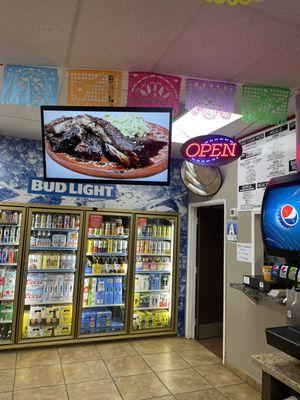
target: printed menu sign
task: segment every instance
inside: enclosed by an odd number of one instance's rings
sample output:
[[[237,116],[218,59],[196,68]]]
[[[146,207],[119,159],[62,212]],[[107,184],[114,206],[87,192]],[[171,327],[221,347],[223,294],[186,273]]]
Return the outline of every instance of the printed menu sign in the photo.
[[[241,211],[260,210],[263,196],[265,188],[269,180],[274,177],[290,174],[296,172],[296,126],[294,120],[277,127],[256,134],[239,142],[243,147],[243,151],[238,163],[238,209]]]

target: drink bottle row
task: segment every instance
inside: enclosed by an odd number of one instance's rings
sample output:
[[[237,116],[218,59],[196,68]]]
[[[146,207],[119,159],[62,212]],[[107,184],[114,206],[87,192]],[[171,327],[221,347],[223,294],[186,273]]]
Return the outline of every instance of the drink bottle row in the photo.
[[[152,254],[156,255],[157,254],[162,255],[160,254],[166,255],[170,255],[171,251],[171,243],[168,241],[160,241],[142,240],[138,240],[137,243],[137,254]]]
[[[35,229],[79,229],[80,225],[80,216],[73,214],[62,214],[40,213],[34,213],[32,216],[32,221],[31,227]]]
[[[0,245],[9,244],[13,244],[17,245],[19,244],[20,234],[20,227],[11,227],[5,226],[7,227],[2,226],[1,228],[0,226]]]
[[[160,238],[171,239],[172,235],[172,226],[170,225],[151,224],[147,224],[147,220],[145,219],[139,219],[138,233],[138,237],[155,237]]]
[[[0,224],[8,224],[8,225],[12,224],[16,225],[20,225],[21,221],[21,216],[20,212],[15,211],[11,210],[6,210],[0,209]]]
[[[52,232],[48,231],[32,231],[30,239],[30,247],[66,247],[73,248],[77,247],[78,241],[78,232],[69,232],[66,234],[56,234]]]
[[[91,257],[86,261],[85,272],[87,274],[91,274],[95,275],[100,274],[126,274],[128,265],[127,264],[127,258],[123,257]]]
[[[110,222],[108,221],[103,221],[103,219],[98,219],[96,224],[92,219],[92,222],[93,226],[89,226],[88,231],[88,235],[95,236],[128,236],[130,231],[128,227],[124,227],[123,224],[123,219],[122,221],[121,217]]]
[[[123,240],[119,239],[118,240],[112,239],[106,239],[102,240],[88,240],[87,248],[87,252],[88,254],[99,253],[125,253],[127,252],[128,244],[127,240]]]

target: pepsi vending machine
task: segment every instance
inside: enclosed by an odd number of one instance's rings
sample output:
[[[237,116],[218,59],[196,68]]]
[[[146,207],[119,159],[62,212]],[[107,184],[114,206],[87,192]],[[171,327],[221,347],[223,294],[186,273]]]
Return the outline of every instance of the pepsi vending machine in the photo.
[[[287,290],[286,313],[288,326],[275,328],[270,328],[266,329],[267,342],[277,348],[295,357],[300,358],[300,174],[291,175],[275,178],[270,181],[266,189],[263,200],[261,219],[262,232],[266,254],[272,256],[284,257],[286,263],[273,265],[272,270],[272,279],[285,284]]]

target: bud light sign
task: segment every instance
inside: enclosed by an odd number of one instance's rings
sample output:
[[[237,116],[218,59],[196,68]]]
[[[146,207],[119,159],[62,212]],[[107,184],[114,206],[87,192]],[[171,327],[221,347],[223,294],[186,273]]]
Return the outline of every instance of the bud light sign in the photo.
[[[235,139],[225,136],[212,134],[212,135],[199,136],[191,139],[182,145],[181,152],[184,158],[190,162],[202,166],[220,166],[231,162],[239,158],[242,152],[242,147]]]

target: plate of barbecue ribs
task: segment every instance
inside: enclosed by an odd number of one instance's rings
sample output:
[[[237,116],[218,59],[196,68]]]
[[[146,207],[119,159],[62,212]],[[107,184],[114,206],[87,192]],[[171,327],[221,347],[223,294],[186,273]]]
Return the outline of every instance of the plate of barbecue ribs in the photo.
[[[70,170],[83,174],[99,178],[116,179],[129,179],[149,177],[160,173],[168,168],[169,144],[169,130],[156,124],[147,122],[148,130],[147,134],[142,136],[132,136],[124,135],[118,127],[107,119],[88,114],[80,114],[73,116],[64,116],[53,120],[44,125],[45,149],[49,157],[58,164]]]

